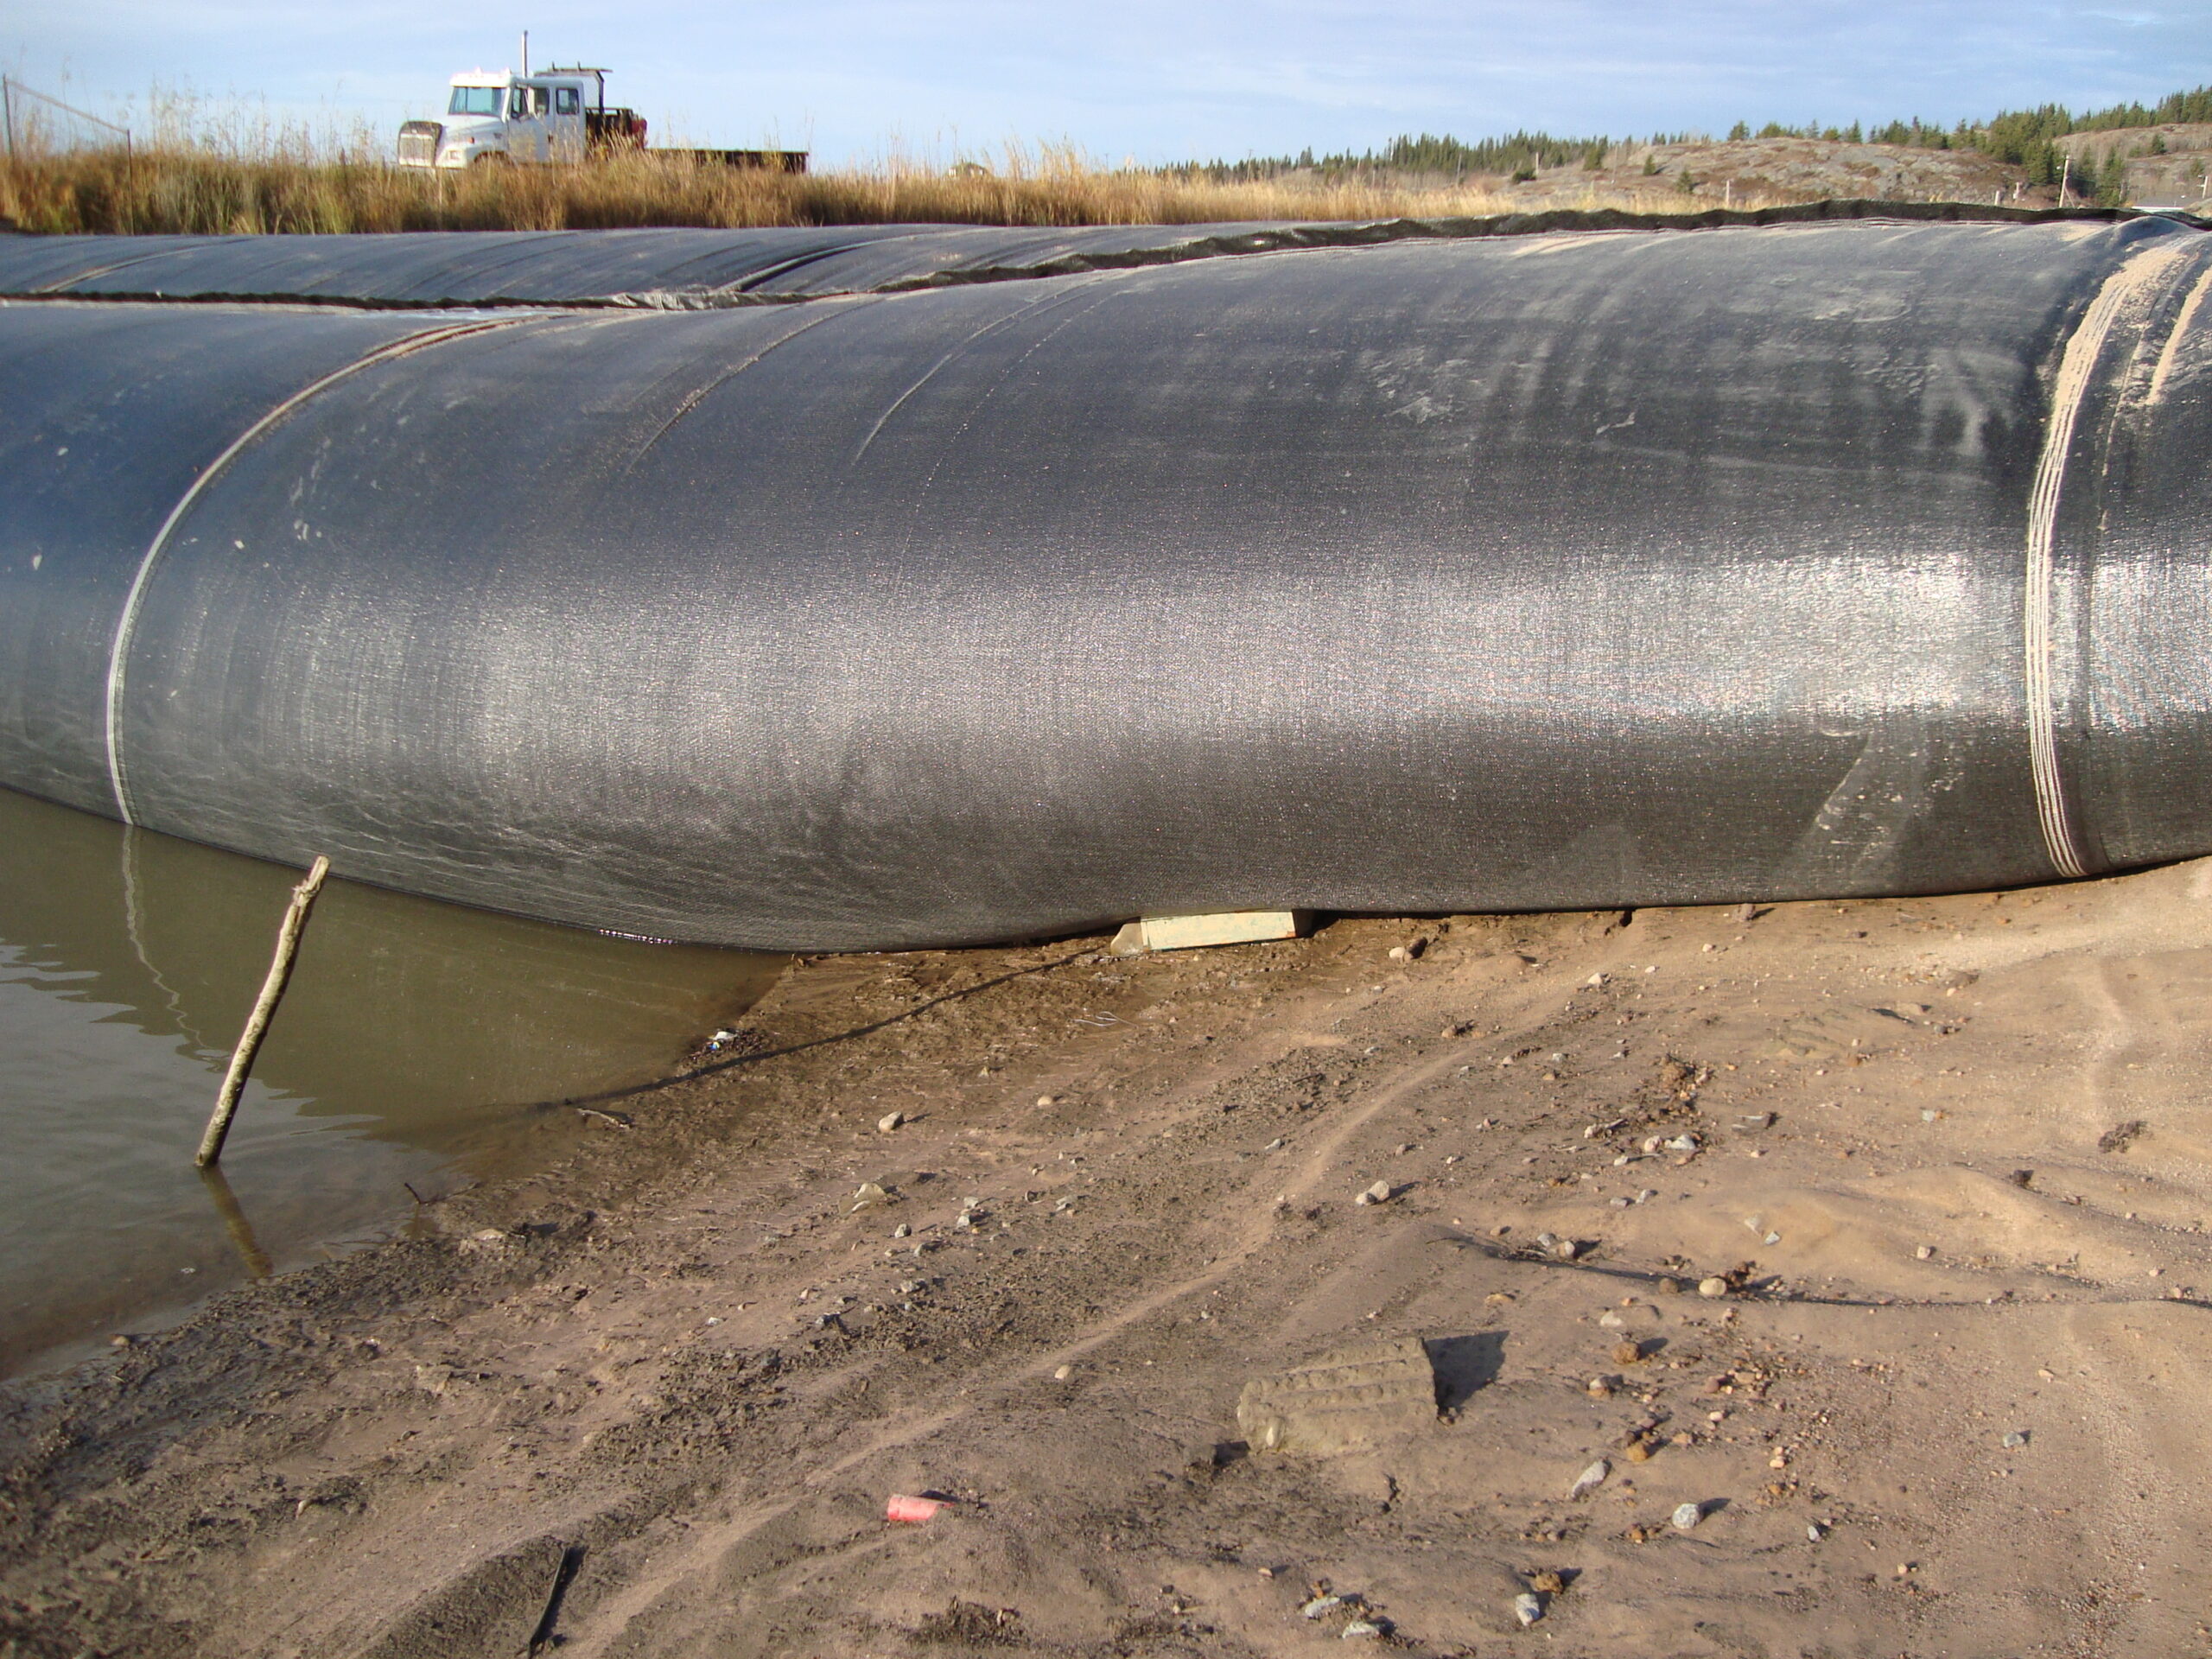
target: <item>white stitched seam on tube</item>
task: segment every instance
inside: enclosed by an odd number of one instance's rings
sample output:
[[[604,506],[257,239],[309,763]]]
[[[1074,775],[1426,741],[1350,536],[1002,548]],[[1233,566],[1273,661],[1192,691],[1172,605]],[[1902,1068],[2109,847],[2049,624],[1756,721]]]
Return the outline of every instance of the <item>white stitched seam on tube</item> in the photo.
[[[2069,823],[2056,753],[2053,700],[2051,612],[2057,515],[2069,451],[2098,356],[2124,304],[2181,256],[2183,249],[2170,246],[2150,249],[2128,260],[2106,281],[2065,347],[2029,502],[2024,614],[2025,699],[2031,764],[2040,827],[2050,861],[2062,875],[2073,879],[2087,873]]]
[[[427,331],[392,341],[301,388],[257,420],[203,468],[162,521],[141,559],[121,608],[111,640],[105,689],[105,752],[109,778],[118,817],[126,824],[137,823],[128,795],[122,758],[120,731],[128,652],[136,622],[150,576],[174,531],[204,491],[244,449],[308,400],[337,382],[363,370],[431,345],[522,321],[518,318],[477,321]]]

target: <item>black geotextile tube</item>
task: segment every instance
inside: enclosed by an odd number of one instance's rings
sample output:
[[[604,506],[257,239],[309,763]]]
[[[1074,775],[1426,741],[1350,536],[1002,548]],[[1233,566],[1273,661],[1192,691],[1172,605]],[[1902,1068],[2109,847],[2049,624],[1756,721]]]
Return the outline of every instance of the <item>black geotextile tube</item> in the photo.
[[[2027,883],[2212,851],[2212,240],[2173,219],[2103,223],[1878,223],[1386,240],[721,310],[435,313],[68,302],[0,305],[0,783],[221,846],[460,901],[638,935],[818,951],[1071,933],[1135,915],[1249,908],[1445,912],[1915,893]]]
[[[120,300],[257,300],[391,308],[546,305],[693,308],[791,302],[832,295],[1008,280],[1301,248],[1368,245],[1404,240],[1519,237],[1557,231],[1722,227],[1878,219],[1894,222],[2111,223],[2138,216],[2131,210],[2042,210],[1969,204],[1826,201],[1763,209],[1639,216],[1614,210],[1553,209],[1494,217],[1325,223],[1271,221],[1154,226],[992,226],[905,224],[764,228],[262,235],[0,235],[0,296]]]
[[[268,299],[391,307],[596,303],[675,307],[781,301],[967,277],[978,271],[1030,273],[1068,262],[1160,260],[1246,244],[1265,245],[1290,233],[1338,234],[1335,227],[1233,225],[1046,229],[901,225],[795,228],[281,235],[0,237],[0,294],[87,298]]]

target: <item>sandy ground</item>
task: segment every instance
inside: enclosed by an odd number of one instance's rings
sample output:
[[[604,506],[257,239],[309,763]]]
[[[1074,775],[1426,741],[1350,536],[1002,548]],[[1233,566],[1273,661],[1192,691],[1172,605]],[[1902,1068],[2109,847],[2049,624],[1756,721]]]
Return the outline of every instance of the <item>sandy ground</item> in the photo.
[[[613,1108],[577,1160],[548,1177],[433,1205],[425,1237],[247,1288],[189,1324],[7,1395],[0,1433],[0,1653],[495,1656],[1320,1654],[1360,1647],[1480,1656],[2183,1656],[2208,1650],[2207,1191],[2212,1133],[2200,1083],[2212,977],[2212,863],[2005,896],[1419,922],[1340,920],[1311,940],[1117,962],[1083,940],[1053,948],[821,960],[796,966],[748,1025],[761,1058]],[[1295,1449],[1267,1450],[1236,1416],[1244,1386],[1345,1349],[1407,1338],[1332,1392],[1270,1384]],[[925,1523],[887,1522],[888,1496],[957,1498]]]

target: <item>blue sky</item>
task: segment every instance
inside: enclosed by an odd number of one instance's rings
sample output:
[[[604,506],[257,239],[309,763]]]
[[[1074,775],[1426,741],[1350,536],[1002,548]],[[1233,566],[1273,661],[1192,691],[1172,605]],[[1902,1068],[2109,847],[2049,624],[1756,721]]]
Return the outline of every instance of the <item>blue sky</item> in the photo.
[[[640,109],[658,134],[702,143],[810,146],[824,165],[897,149],[938,159],[987,151],[1007,141],[1071,142],[1095,158],[1145,162],[1368,147],[1422,129],[1472,137],[1530,126],[1572,135],[1726,127],[1734,120],[1838,123],[1915,115],[1943,122],[2050,100],[2090,107],[2212,82],[2212,3],[2090,6],[2056,0],[1878,0],[1770,4],[1764,0],[1469,0],[1454,6],[1350,0],[1119,0],[1112,5],[1033,5],[1003,0],[742,0],[715,5],[689,0],[499,0],[492,4],[296,3],[288,0],[12,0],[0,18],[0,67],[101,112],[161,85],[309,121],[364,119],[380,130],[431,108],[454,70],[513,62],[520,29],[531,29],[533,59],[611,65],[610,96]]]

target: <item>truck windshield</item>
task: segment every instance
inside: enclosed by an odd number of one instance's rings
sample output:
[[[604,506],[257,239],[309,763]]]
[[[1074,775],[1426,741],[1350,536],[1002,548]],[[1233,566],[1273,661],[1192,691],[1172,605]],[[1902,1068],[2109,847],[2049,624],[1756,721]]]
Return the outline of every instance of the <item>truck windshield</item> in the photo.
[[[485,86],[455,86],[452,91],[448,113],[458,115],[496,116],[499,111],[502,88]]]

